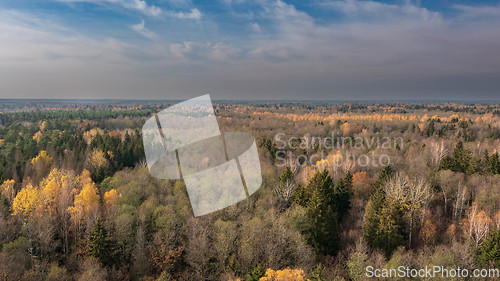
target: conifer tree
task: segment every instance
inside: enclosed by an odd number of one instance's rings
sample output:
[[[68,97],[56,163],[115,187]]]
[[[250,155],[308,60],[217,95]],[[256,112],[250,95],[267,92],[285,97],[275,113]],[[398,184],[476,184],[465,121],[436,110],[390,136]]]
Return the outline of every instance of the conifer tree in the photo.
[[[404,213],[404,209],[400,202],[390,200],[386,195],[383,185],[386,180],[393,172],[391,166],[385,166],[380,172],[376,185],[376,189],[369,201],[365,210],[365,215],[363,223],[363,234],[369,246],[373,249],[377,249],[382,250],[387,258],[399,246],[403,245],[407,235],[405,231]]]
[[[258,264],[248,275],[246,279],[246,281],[257,281],[261,279],[261,278],[265,276],[265,272],[266,272],[265,268],[260,264]]]
[[[488,166],[488,172],[492,174],[500,174],[500,161],[498,153],[494,153],[489,157]]]
[[[290,166],[287,166],[283,172],[280,176],[280,183],[286,183],[286,181],[293,181],[294,177],[293,172],[291,170]]]
[[[378,231],[382,210],[384,206],[386,197],[383,189],[379,187],[371,197],[365,209],[365,213],[363,225],[363,235],[365,238],[368,245],[372,248],[376,248],[380,244],[380,240],[378,236]]]
[[[380,188],[387,179],[391,176],[394,171],[390,165],[385,165],[379,173],[377,181],[374,183],[374,187],[375,191]]]
[[[311,221],[313,226],[312,230],[309,236],[311,243],[319,253],[333,255],[338,251],[339,230],[337,214],[334,208],[333,195],[334,184],[332,178],[328,175],[328,171],[324,170],[324,171],[316,174],[309,184],[307,188],[310,194],[309,200],[306,202],[307,214]]]
[[[487,266],[489,262],[495,262],[499,267],[500,265],[500,230],[498,230],[492,234],[483,244],[481,247],[481,249],[480,253],[478,257],[478,262],[483,266]]]
[[[89,237],[89,245],[88,254],[93,257],[100,261],[104,265],[109,265],[111,261],[111,254],[112,246],[110,240],[108,240],[108,233],[106,229],[99,218],[96,222],[93,231]]]
[[[381,211],[380,219],[377,231],[378,235],[375,247],[383,251],[386,257],[390,257],[393,251],[400,246],[404,244],[407,235],[405,230],[404,213],[404,209],[399,202],[396,201],[386,200],[385,205]]]
[[[351,173],[347,172],[346,176],[340,180],[335,189],[334,194],[334,207],[337,212],[339,221],[341,221],[347,214],[350,208],[350,200],[352,197],[352,187],[353,177]]]

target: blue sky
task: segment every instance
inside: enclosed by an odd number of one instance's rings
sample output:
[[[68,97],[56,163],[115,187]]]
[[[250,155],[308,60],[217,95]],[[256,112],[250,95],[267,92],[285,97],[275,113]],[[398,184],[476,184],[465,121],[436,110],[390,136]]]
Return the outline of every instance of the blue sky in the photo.
[[[188,98],[210,93],[215,99],[300,99],[342,100],[351,99],[500,99],[500,1],[430,1],[292,0],[286,1],[264,0],[224,0],[202,1],[180,0],[80,0],[10,1],[0,0],[0,98],[93,98],[166,99]]]

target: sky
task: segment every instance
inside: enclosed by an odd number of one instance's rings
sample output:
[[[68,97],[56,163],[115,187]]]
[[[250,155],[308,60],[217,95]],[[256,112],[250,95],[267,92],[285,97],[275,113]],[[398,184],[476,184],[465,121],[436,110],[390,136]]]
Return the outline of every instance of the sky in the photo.
[[[363,0],[214,0],[206,1],[184,0],[0,0],[0,98],[135,99],[186,99],[208,94],[214,99],[261,100],[405,100],[413,99],[468,100],[500,100],[500,1],[470,0],[367,1]]]

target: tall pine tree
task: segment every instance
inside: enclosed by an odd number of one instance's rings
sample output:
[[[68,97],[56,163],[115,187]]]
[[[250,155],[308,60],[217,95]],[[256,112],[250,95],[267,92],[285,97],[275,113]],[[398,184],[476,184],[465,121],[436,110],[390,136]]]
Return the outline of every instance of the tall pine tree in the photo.
[[[316,174],[307,187],[308,192],[310,195],[306,204],[307,214],[311,221],[313,226],[312,230],[309,236],[312,244],[318,253],[324,254],[335,255],[338,249],[339,233],[338,218],[334,207],[333,196],[334,186],[332,178],[328,175],[328,171],[324,170],[323,172]]]
[[[93,257],[100,261],[104,265],[109,265],[112,261],[111,257],[112,247],[110,240],[108,240],[108,234],[106,229],[99,218],[96,222],[93,231],[89,237],[89,245],[88,254]]]
[[[350,208],[350,201],[352,197],[352,185],[353,177],[351,173],[347,172],[346,176],[342,179],[338,183],[334,190],[334,209],[337,211],[339,222],[346,216]]]
[[[403,244],[407,235],[405,231],[404,216],[404,210],[400,203],[389,200],[383,188],[385,182],[393,172],[391,166],[386,166],[380,171],[378,180],[375,184],[376,188],[369,201],[365,210],[365,215],[363,225],[363,234],[369,246],[373,249],[381,249],[388,258],[395,249]]]

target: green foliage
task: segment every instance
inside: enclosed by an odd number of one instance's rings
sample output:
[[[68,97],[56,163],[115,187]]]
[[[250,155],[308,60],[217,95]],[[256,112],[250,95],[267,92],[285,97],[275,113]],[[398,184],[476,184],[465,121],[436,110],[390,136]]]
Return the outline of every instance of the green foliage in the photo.
[[[46,278],[46,281],[68,281],[72,280],[72,279],[68,272],[65,268],[60,267],[56,265],[52,265],[52,266]]]
[[[487,240],[483,244],[480,249],[480,252],[478,256],[478,261],[480,265],[484,266],[488,266],[489,263],[492,262],[496,263],[497,266],[500,266],[500,230],[497,230],[489,236]]]
[[[172,276],[169,272],[165,271],[160,274],[160,276],[155,280],[158,281],[172,281],[174,280]]]
[[[108,240],[108,234],[106,229],[99,219],[95,222],[93,231],[89,237],[89,244],[88,255],[97,259],[101,264],[105,265],[109,265],[111,261],[112,255],[112,246],[110,240]]]
[[[25,236],[20,236],[20,237],[13,241],[9,243],[3,245],[3,247],[2,252],[10,254],[23,253],[28,253],[29,249],[31,248],[31,244],[28,238],[24,237]]]
[[[379,188],[371,197],[365,209],[365,213],[363,225],[363,234],[369,246],[373,248],[377,248],[380,243],[378,235],[378,231],[380,222],[380,219],[385,202],[385,193],[383,189]]]
[[[278,149],[276,145],[272,140],[268,138],[264,138],[261,143],[260,146],[261,147],[267,149],[270,154],[272,160],[274,161],[275,158],[278,151]]]
[[[366,267],[369,265],[367,249],[366,244],[361,239],[356,245],[354,252],[350,255],[347,261],[347,267],[349,274],[350,278],[355,281],[364,279],[366,271]]]
[[[338,249],[339,229],[339,222],[348,212],[350,208],[350,202],[352,195],[352,174],[347,173],[345,177],[339,181],[338,185],[335,187],[332,179],[329,175],[327,169],[322,172],[316,173],[307,186],[299,186],[295,196],[295,203],[306,208],[307,220],[311,225],[308,235],[311,243],[318,253],[334,255]]]
[[[259,281],[260,279],[261,278],[265,276],[265,272],[266,272],[265,268],[259,263],[248,275],[246,279],[246,281]]]
[[[308,199],[307,186],[305,186],[301,184],[299,184],[296,189],[295,193],[294,194],[294,203],[300,206],[305,206]]]
[[[363,234],[369,246],[374,249],[381,249],[387,257],[399,246],[403,245],[407,235],[405,231],[404,212],[403,206],[398,202],[391,201],[387,198],[383,188],[379,188],[372,196],[366,208],[363,226]]]
[[[293,181],[294,177],[293,172],[292,172],[290,167],[288,166],[287,166],[281,175],[279,179],[280,183],[286,183],[288,181]]]
[[[393,173],[394,171],[390,165],[385,165],[379,173],[377,181],[374,184],[374,189],[375,191],[379,189],[385,182]]]
[[[0,272],[0,280],[58,280],[200,280],[237,279],[258,280],[265,275],[265,265],[275,270],[289,268],[309,270],[308,280],[344,280],[338,274],[349,275],[348,280],[365,280],[365,269],[368,264],[383,268],[406,264],[413,258],[412,267],[428,264],[468,268],[499,261],[499,234],[493,232],[476,254],[476,265],[464,240],[462,221],[449,210],[460,207],[455,204],[462,188],[468,186],[464,206],[473,201],[491,217],[498,211],[499,157],[495,146],[500,131],[495,125],[500,111],[491,116],[497,105],[407,105],[368,105],[355,103],[336,106],[332,104],[246,104],[240,119],[240,105],[225,104],[216,106],[217,114],[228,118],[217,119],[224,128],[248,130],[260,140],[263,181],[262,189],[248,200],[207,216],[194,218],[185,184],[182,180],[161,180],[152,178],[144,164],[144,155],[140,129],[145,119],[164,107],[156,103],[147,109],[121,110],[110,103],[82,105],[80,110],[8,113],[13,109],[2,110],[0,117],[0,183],[9,180],[15,181],[14,195],[30,184],[40,189],[39,180],[46,174],[38,171],[40,167],[68,170],[68,180],[58,188],[52,207],[34,205],[33,218],[26,221],[11,215],[12,199],[4,194],[0,199]],[[357,166],[352,170],[366,173],[364,196],[352,195],[352,174],[335,174],[335,181],[325,172],[319,172],[311,181],[309,171],[315,170],[308,161],[301,161],[302,168],[295,176],[289,166],[282,169],[273,164],[277,153],[284,153],[272,136],[278,131],[290,136],[308,135],[308,140],[328,135],[348,120],[350,141],[357,137],[365,138],[405,135],[404,146],[394,140],[395,149],[390,149],[391,163],[396,163],[398,171],[434,182],[436,190],[430,207],[425,209],[426,220],[436,225],[434,243],[418,239],[420,222],[415,219],[411,250],[393,250],[407,243],[408,214],[402,202],[391,201],[384,195],[384,185],[394,172],[390,166],[384,167],[377,176],[371,166],[362,171]],[[114,189],[120,197],[112,203],[96,200],[96,212],[81,220],[72,220],[68,209],[75,206],[75,197],[83,189],[77,177],[83,169],[88,169],[100,193]],[[274,200],[271,185],[292,180],[298,182],[292,205],[283,208]],[[470,147],[480,144],[472,153],[460,142],[442,161],[437,172],[428,160],[437,160],[435,136],[443,140],[443,144],[462,139]],[[317,144],[308,148],[282,148],[296,156],[336,152]],[[426,129],[419,129],[421,115],[435,112],[442,117],[450,112],[465,112],[463,117],[427,119]],[[100,151],[100,164],[93,169],[86,164],[92,151]],[[50,155],[52,164],[32,165],[32,160],[39,155]],[[377,152],[379,144],[362,151],[353,146],[355,154]],[[401,119],[387,121],[393,113],[406,114]],[[344,116],[331,116],[329,112],[350,112]],[[94,216],[102,218],[101,224],[92,226]],[[379,252],[392,256],[387,264]],[[355,240],[361,241],[354,251],[350,250]],[[342,250],[342,254],[333,258],[322,255],[332,255]],[[365,217],[356,214],[365,207]],[[85,262],[82,255],[87,251],[90,256]],[[478,122],[461,121],[479,117]],[[438,245],[454,239],[453,244]],[[339,236],[346,242],[339,246]],[[278,117],[266,117],[276,112]],[[325,263],[310,269],[320,261]],[[293,121],[288,120],[291,112]]]
[[[324,274],[325,268],[322,264],[318,264],[311,272],[307,277],[307,280],[312,281],[321,281],[325,280],[324,278]]]
[[[435,131],[435,121],[433,118],[429,123],[426,129],[426,133],[427,137],[429,137],[433,135]]]
[[[353,181],[353,175],[348,171],[344,178],[340,180],[334,190],[333,198],[334,208],[337,212],[339,221],[341,221],[347,214],[350,209],[350,201],[353,195],[352,187]]]
[[[311,243],[318,253],[324,254],[335,255],[339,246],[339,230],[338,219],[335,208],[334,195],[334,186],[333,181],[326,170],[323,171],[316,174],[311,180],[307,187],[307,190],[309,194],[308,199],[306,202],[307,214],[312,223],[313,228],[311,233],[309,233],[309,238]]]
[[[488,160],[487,167],[487,172],[493,174],[500,174],[500,161],[498,152],[491,155]]]
[[[375,247],[381,249],[385,254],[388,258],[396,248],[403,245],[407,237],[405,229],[405,222],[403,218],[405,214],[403,206],[398,202],[393,202],[386,200],[386,206],[381,210],[381,214],[379,218],[379,223],[377,233],[377,237]]]
[[[456,172],[461,172],[470,175],[478,171],[478,164],[479,160],[471,156],[471,152],[466,149],[460,140],[456,145],[451,154],[443,158],[440,164],[439,169],[450,170]]]

